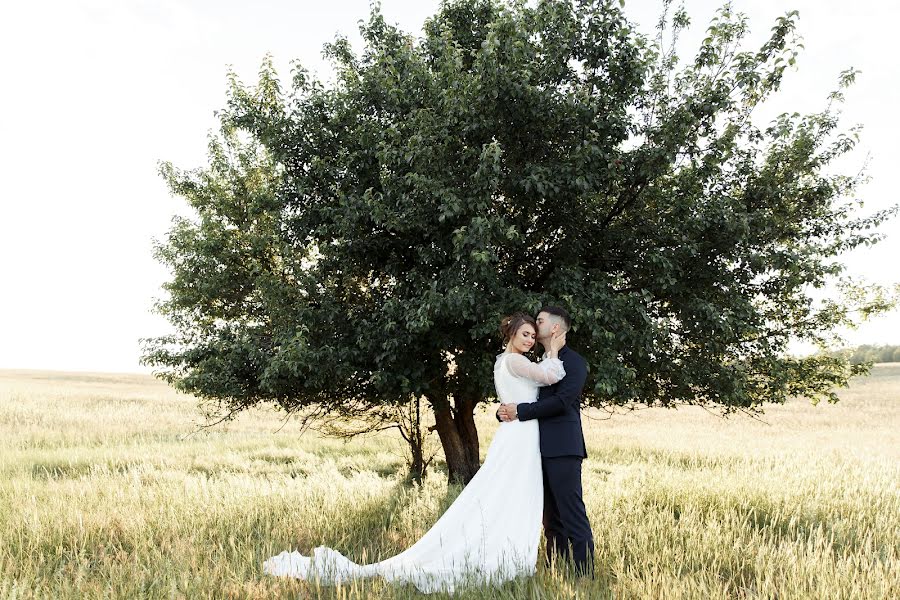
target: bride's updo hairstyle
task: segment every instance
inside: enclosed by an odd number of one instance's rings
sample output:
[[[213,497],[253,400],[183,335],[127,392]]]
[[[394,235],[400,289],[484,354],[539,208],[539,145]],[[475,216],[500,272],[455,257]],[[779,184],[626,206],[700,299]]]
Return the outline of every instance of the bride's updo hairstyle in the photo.
[[[537,325],[535,319],[526,313],[521,312],[517,312],[502,319],[500,325],[500,331],[503,338],[503,345],[508,344],[510,340],[524,324],[530,324],[537,333]]]

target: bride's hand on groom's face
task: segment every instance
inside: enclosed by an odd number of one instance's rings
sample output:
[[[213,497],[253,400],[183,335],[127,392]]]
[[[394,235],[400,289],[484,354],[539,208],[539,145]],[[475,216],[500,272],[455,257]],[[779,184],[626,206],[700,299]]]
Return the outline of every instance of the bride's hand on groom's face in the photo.
[[[558,352],[566,343],[566,332],[556,332],[551,339],[551,350]]]

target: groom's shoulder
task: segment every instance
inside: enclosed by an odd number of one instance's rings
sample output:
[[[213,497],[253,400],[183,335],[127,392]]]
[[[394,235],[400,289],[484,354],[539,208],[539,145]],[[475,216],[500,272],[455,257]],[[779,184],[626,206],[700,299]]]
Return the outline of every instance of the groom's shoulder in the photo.
[[[570,361],[573,363],[577,363],[582,365],[586,365],[586,360],[575,350],[570,347],[566,346],[566,352],[559,357],[564,363]]]

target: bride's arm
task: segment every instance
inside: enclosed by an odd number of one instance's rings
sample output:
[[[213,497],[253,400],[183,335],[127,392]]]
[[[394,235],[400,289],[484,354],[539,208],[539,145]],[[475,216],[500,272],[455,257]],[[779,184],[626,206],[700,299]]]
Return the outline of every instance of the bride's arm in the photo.
[[[520,354],[512,354],[507,359],[507,365],[511,373],[517,376],[527,378],[541,385],[550,385],[556,383],[566,376],[562,361],[557,358],[548,358],[540,363],[534,363],[524,356]]]
[[[567,359],[569,370],[565,378],[555,390],[553,394],[530,403],[517,404],[515,417],[521,421],[554,417],[562,414],[568,410],[578,411],[582,391],[587,375],[587,365],[582,357],[575,355],[571,359]]]

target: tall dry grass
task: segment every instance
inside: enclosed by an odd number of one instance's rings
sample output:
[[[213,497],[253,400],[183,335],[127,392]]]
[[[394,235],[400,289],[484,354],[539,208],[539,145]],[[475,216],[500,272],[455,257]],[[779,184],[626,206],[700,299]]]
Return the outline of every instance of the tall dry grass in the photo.
[[[434,522],[459,491],[435,472],[421,488],[404,485],[402,447],[396,436],[382,434],[347,443],[304,434],[269,411],[254,410],[225,427],[192,434],[200,420],[194,399],[178,395],[147,376],[0,371],[0,598],[413,598],[422,596],[409,586],[391,586],[375,579],[336,588],[267,577],[260,572],[262,559],[291,547],[305,552],[324,543],[362,562],[387,557],[409,546]],[[471,589],[456,596],[466,598],[900,598],[900,365],[879,365],[869,378],[854,381],[837,405],[812,406],[800,401],[768,408],[764,423],[743,418],[724,420],[697,408],[669,411],[651,409],[610,416],[592,410],[585,429],[590,457],[585,464],[585,497],[597,544],[597,579],[585,582],[540,566],[538,575],[494,589]],[[485,449],[497,425],[487,410],[477,420]]]

